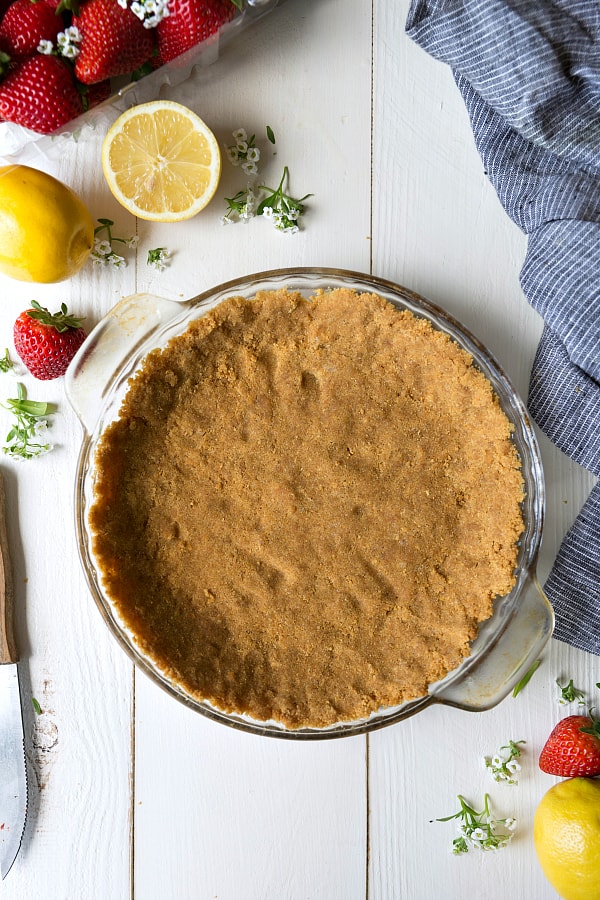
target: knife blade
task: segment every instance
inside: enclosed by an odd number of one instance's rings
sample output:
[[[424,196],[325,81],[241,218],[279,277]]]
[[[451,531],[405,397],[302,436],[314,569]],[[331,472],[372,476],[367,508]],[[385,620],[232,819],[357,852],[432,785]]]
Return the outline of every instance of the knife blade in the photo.
[[[13,633],[13,585],[6,526],[4,480],[0,472],[0,874],[3,880],[8,873],[19,851],[24,831],[27,811],[27,784],[22,711],[19,682],[18,659]]]

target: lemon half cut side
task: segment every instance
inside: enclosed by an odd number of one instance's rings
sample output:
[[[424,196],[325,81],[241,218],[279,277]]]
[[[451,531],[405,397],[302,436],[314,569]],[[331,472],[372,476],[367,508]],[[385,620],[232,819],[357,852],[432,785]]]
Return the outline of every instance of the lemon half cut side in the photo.
[[[177,222],[193,217],[207,205],[215,194],[221,174],[221,155],[216,137],[199,116],[183,105],[167,100],[157,100],[135,106],[121,114],[108,131],[102,146],[102,167],[108,186],[119,203],[136,216],[143,219],[162,222]]]

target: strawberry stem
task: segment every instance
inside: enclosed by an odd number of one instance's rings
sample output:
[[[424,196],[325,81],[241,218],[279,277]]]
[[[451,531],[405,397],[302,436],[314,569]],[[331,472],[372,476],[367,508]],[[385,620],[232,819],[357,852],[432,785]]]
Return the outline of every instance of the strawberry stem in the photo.
[[[596,737],[600,740],[600,720],[594,716],[594,710],[592,707],[589,711],[589,716],[591,720],[591,727],[581,727],[580,730],[582,733],[589,734]]]
[[[76,329],[81,327],[82,319],[68,313],[66,304],[62,302],[60,310],[55,313],[50,313],[49,310],[41,306],[37,301],[33,300],[31,304],[32,308],[26,311],[28,316],[43,325],[55,328],[59,333],[63,333],[71,329]]]

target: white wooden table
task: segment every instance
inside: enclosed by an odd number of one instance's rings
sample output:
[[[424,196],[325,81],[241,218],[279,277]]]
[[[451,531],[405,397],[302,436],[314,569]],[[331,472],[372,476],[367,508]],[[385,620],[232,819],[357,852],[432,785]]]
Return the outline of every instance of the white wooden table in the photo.
[[[537,754],[556,720],[572,710],[557,705],[555,678],[571,678],[597,700],[598,659],[552,640],[537,675],[519,696],[479,715],[436,706],[368,737],[306,743],[256,737],[216,724],[180,705],[134,669],[104,625],[88,593],[77,555],[72,510],[80,427],[66,401],[61,381],[42,383],[23,377],[30,397],[55,402],[53,453],[21,465],[3,458],[9,510],[9,538],[14,565],[30,791],[29,815],[21,851],[0,892],[11,900],[417,900],[465,898],[548,900],[556,896],[537,867],[532,838],[532,816],[542,794],[557,780],[538,771]],[[484,174],[472,140],[466,113],[449,71],[413,45],[403,33],[409,0],[392,3],[358,0],[287,0],[226,50],[214,65],[164,93],[198,111],[224,144],[239,125],[262,136],[267,123],[276,133],[278,154],[263,140],[263,179],[276,185],[284,163],[289,166],[293,193],[313,192],[302,233],[284,237],[263,220],[222,228],[223,199],[240,188],[240,172],[224,161],[222,185],[209,209],[185,224],[156,225],[134,220],[110,197],[99,166],[103,128],[89,131],[40,164],[82,194],[94,216],[114,218],[118,235],[140,234],[137,257],[130,251],[128,268],[113,271],[89,265],[71,281],[55,286],[28,286],[1,278],[0,349],[12,346],[12,323],[33,298],[52,308],[64,300],[92,326],[121,297],[145,289],[177,300],[244,273],[292,265],[339,267],[368,272],[403,284],[450,311],[491,348],[523,396],[542,322],[522,297],[518,279],[526,240],[505,215]],[[545,579],[560,542],[592,486],[592,478],[540,436],[548,490],[547,520],[539,573]],[[520,822],[513,844],[498,854],[451,855],[454,826],[429,821],[456,811],[459,792],[478,805],[487,790],[499,815],[515,815]],[[480,761],[510,739],[527,741],[518,786],[496,785]],[[170,267],[160,275],[145,265],[148,248],[167,246],[174,253]],[[2,400],[15,388],[9,376],[0,376]],[[38,699],[43,714],[35,714],[30,697]]]

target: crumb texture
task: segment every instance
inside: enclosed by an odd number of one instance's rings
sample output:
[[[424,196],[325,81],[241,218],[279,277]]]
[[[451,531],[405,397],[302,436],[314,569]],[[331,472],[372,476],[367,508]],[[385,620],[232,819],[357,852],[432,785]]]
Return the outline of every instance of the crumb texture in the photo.
[[[306,298],[285,290],[258,293],[252,301],[231,297],[161,349],[150,353],[130,383],[117,419],[106,428],[95,455],[95,492],[90,514],[94,553],[109,597],[144,653],[195,697],[260,720],[274,719],[289,727],[320,726],[368,716],[372,711],[425,695],[429,685],[455,668],[467,654],[480,622],[491,616],[493,599],[512,588],[521,521],[522,478],[510,426],[489,383],[464,350],[428,322],[373,295],[339,289]]]

